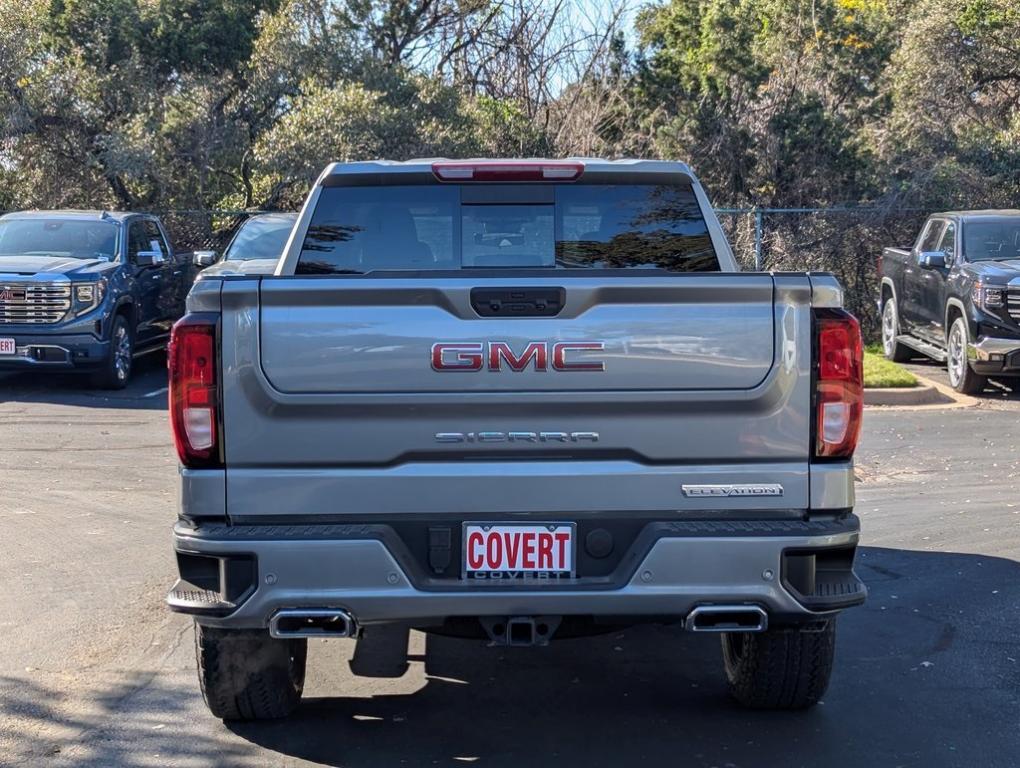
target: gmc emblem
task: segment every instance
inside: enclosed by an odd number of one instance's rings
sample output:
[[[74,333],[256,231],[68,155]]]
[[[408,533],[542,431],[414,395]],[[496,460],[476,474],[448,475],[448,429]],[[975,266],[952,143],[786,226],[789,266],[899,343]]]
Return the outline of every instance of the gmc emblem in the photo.
[[[26,301],[27,295],[26,289],[4,288],[0,290],[0,301],[5,302],[22,302]]]
[[[520,354],[516,354],[508,343],[499,341],[484,342],[442,342],[433,344],[431,350],[431,367],[438,372],[476,372],[485,369],[494,373],[505,369],[520,373],[530,367],[537,372],[545,372],[549,370],[564,372],[587,371],[605,371],[605,361],[587,357],[581,360],[570,359],[577,353],[602,351],[606,348],[604,342],[598,341],[548,343],[535,341],[528,342]]]

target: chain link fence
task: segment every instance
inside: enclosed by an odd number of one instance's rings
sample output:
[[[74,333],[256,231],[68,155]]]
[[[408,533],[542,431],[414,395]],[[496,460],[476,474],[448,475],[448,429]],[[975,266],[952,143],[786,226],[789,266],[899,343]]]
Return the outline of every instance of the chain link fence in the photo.
[[[879,280],[878,263],[883,247],[908,245],[913,242],[927,215],[926,211],[911,209],[888,209],[863,207],[823,208],[762,208],[718,209],[718,215],[742,269],[773,271],[823,271],[835,273],[846,291],[846,307],[859,318],[866,338],[875,339],[879,329],[877,303]]]
[[[183,251],[212,250],[222,254],[240,225],[251,216],[265,211],[221,210],[210,211],[192,210],[151,211],[162,219],[176,250]]]

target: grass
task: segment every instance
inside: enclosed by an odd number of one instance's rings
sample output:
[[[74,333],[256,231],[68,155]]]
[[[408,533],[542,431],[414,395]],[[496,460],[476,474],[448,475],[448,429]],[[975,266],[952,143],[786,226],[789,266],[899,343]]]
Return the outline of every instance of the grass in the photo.
[[[915,376],[898,364],[888,360],[882,355],[881,345],[873,344],[866,347],[864,353],[864,388],[908,388],[918,386]]]

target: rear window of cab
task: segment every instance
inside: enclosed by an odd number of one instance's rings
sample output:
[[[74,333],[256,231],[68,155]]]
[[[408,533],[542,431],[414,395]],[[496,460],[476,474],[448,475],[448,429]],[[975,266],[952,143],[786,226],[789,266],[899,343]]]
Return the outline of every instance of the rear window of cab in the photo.
[[[447,185],[323,187],[306,234],[296,269],[297,274],[363,273],[380,270],[531,269],[657,269],[675,272],[715,272],[721,269],[704,219],[691,185],[621,185],[585,184],[464,186]]]

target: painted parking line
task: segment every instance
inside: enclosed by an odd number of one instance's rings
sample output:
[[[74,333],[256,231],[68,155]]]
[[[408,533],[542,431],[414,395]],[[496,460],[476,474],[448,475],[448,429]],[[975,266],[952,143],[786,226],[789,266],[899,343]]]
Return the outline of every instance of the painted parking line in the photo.
[[[143,398],[150,398],[155,397],[168,392],[168,387],[164,387],[162,388],[142,395]]]

